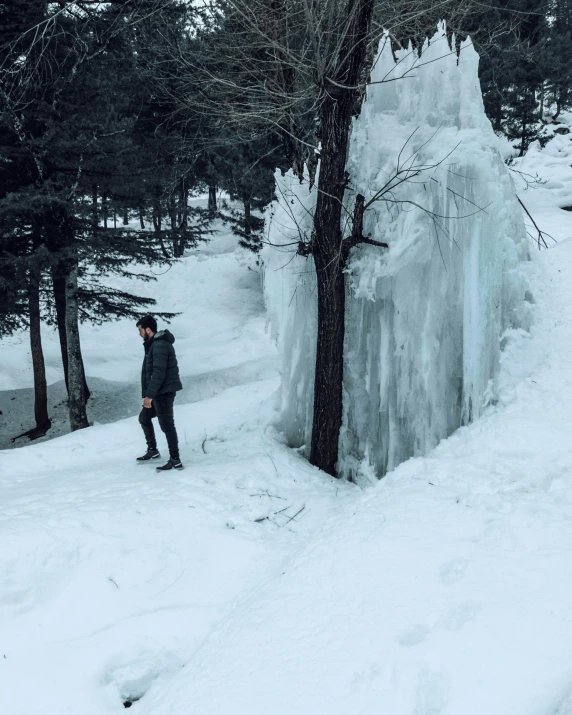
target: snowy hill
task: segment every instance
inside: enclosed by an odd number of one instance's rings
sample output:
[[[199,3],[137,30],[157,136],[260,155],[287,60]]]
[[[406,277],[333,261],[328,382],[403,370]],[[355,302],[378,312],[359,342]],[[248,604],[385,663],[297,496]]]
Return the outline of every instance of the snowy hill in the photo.
[[[89,414],[103,424],[53,440],[54,431],[64,431],[66,416],[62,405],[49,441],[0,453],[0,480],[3,496],[0,512],[0,712],[13,714],[64,713],[77,709],[93,714],[118,711],[182,669],[216,622],[231,608],[237,596],[279,569],[292,545],[314,530],[352,488],[326,477],[280,445],[270,430],[277,384],[275,348],[266,334],[260,281],[252,255],[236,247],[236,238],[223,232],[161,276],[155,294],[162,305],[183,312],[172,324],[185,388],[177,400],[176,415],[185,470],[174,477],[155,474],[154,465],[136,465],[133,458],[145,449],[137,418],[121,419],[140,410],[141,341],[131,320],[83,330],[87,374],[95,396]],[[3,341],[2,385],[31,384],[25,335]],[[29,386],[0,392],[6,439],[14,433],[13,415],[28,415],[32,392]],[[52,380],[59,377],[57,336],[46,331],[46,354]],[[63,399],[61,381],[50,388],[52,402]]]
[[[259,273],[253,259],[244,251],[236,251],[236,238],[218,224],[218,231],[210,242],[190,251],[185,259],[175,264],[167,271],[159,271],[157,282],[134,287],[135,281],[123,279],[120,286],[126,290],[138,290],[155,298],[159,309],[182,314],[171,322],[170,328],[175,335],[177,352],[181,361],[184,390],[178,395],[177,404],[205,399],[228,387],[275,375],[275,347],[265,335],[265,320]],[[139,412],[140,371],[143,351],[134,321],[123,320],[101,326],[83,325],[81,329],[82,344],[93,396],[89,404],[89,417],[96,423],[109,423]],[[11,438],[29,429],[33,415],[33,383],[28,335],[23,333],[1,340],[3,358],[0,373],[0,448],[12,446]],[[56,331],[46,328],[43,337],[52,421],[54,426],[45,438],[49,439],[68,431],[67,405],[63,404],[66,396],[59,342]],[[21,440],[15,446],[24,446],[28,440]]]
[[[530,189],[522,197],[535,196],[534,216],[550,216],[557,245],[533,256],[529,274],[536,302],[533,332],[514,334],[504,353],[500,399],[478,422],[457,432],[426,457],[409,460],[369,491],[324,476],[283,445],[271,429],[277,384],[274,347],[265,333],[259,281],[244,255],[224,235],[186,258],[158,281],[156,293],[162,308],[184,311],[173,326],[186,389],[176,408],[185,471],[158,477],[153,468],[132,463],[143,442],[135,416],[139,405],[137,382],[142,350],[134,326],[125,322],[83,331],[87,371],[96,392],[93,411],[98,426],[32,446],[0,452],[0,712],[12,715],[103,715],[125,710],[148,715],[316,715],[570,715],[572,711],[572,623],[569,604],[572,597],[572,367],[572,213],[555,208],[572,187],[570,137],[561,135],[525,171],[549,172],[557,159],[562,187]],[[3,405],[25,399],[31,381],[24,342],[2,340],[2,419],[16,410]],[[48,339],[49,381],[59,380],[56,336]]]

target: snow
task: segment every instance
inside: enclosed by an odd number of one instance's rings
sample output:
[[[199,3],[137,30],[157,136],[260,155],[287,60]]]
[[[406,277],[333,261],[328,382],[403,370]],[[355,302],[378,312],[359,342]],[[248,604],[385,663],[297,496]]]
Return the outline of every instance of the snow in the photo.
[[[389,245],[389,251],[365,244],[353,250],[348,268],[344,376],[344,412],[337,471],[362,484],[367,484],[410,457],[425,454],[461,425],[478,418],[489,403],[496,401],[501,336],[508,330],[529,329],[531,296],[527,282],[528,243],[513,183],[502,159],[499,143],[484,112],[478,79],[478,57],[469,40],[462,45],[459,60],[450,50],[443,26],[418,56],[414,51],[400,51],[395,65],[389,41],[383,40],[360,117],[354,123],[349,154],[346,216],[352,215],[356,193],[365,196],[364,234]],[[313,260],[294,255],[290,243],[310,235],[316,190],[309,191],[308,183],[277,173],[278,201],[269,214],[269,246],[265,251],[265,288],[274,330],[283,359],[282,416],[280,424],[291,445],[310,447],[317,306]],[[384,200],[374,200],[385,184],[390,186]]]
[[[562,228],[570,226],[570,213],[562,209],[572,205],[572,146],[569,134],[558,134],[558,130],[569,130],[572,123],[572,112],[566,112],[560,117],[561,125],[548,125],[548,133],[553,136],[542,150],[538,142],[533,143],[523,158],[514,160],[511,166],[513,176],[519,188],[521,199],[542,229],[551,236],[546,239],[550,246],[556,241],[567,237],[567,227],[563,232]],[[528,216],[526,222],[532,236],[536,237],[537,233]]]
[[[259,270],[250,256],[235,253],[237,240],[219,227],[216,239],[189,252],[184,261],[176,263],[168,270],[157,270],[157,282],[137,285],[129,279],[115,280],[118,287],[156,298],[158,310],[183,313],[171,322],[170,328],[175,335],[177,352],[183,363],[182,372],[183,392],[178,395],[177,404],[197,401],[214,395],[228,387],[275,374],[275,347],[266,339]],[[142,347],[134,321],[123,320],[116,323],[94,326],[87,324],[81,326],[80,333],[93,395],[89,405],[89,417],[96,423],[106,423],[137,414],[141,408],[139,400]],[[11,439],[33,427],[33,379],[28,335],[24,333],[2,340],[2,364],[0,374],[0,448],[11,447]],[[51,386],[49,400],[53,426],[46,438],[67,433],[68,415],[59,340],[54,329],[46,328],[42,332],[48,382]],[[191,320],[186,311],[189,305],[193,306]],[[19,440],[15,446],[24,446],[28,440]],[[212,283],[212,275],[217,275],[217,283]]]
[[[220,232],[212,242],[195,250],[160,278],[153,291],[165,309],[185,311],[172,325],[185,388],[176,400],[176,417],[185,471],[158,475],[153,464],[134,464],[134,458],[146,448],[136,417],[121,419],[140,410],[139,372],[142,358],[141,340],[131,320],[82,330],[87,375],[95,393],[87,411],[107,423],[38,443],[0,452],[0,483],[3,495],[0,511],[0,712],[15,715],[120,712],[125,701],[136,703],[148,690],[158,689],[182,669],[240,594],[279,569],[291,547],[314,530],[351,488],[325,476],[283,445],[270,426],[274,416],[274,394],[278,385],[274,344],[266,334],[260,279],[253,255],[236,248],[236,238]],[[7,437],[20,429],[9,421],[29,403],[31,374],[20,367],[28,361],[26,335],[3,340],[2,381],[19,389],[0,392]],[[53,376],[58,374],[56,335],[46,331],[46,351]],[[61,382],[50,385],[51,401],[62,396]],[[60,413],[57,427],[64,431],[65,413]],[[162,434],[158,446],[166,452]]]
[[[554,713],[570,691],[572,624],[568,608],[572,590],[572,450],[570,439],[572,381],[568,354],[572,338],[572,231],[568,240],[534,259],[533,288],[539,302],[533,331],[514,341],[504,361],[501,401],[473,425],[462,428],[426,457],[406,461],[378,484],[342,507],[304,551],[296,556],[282,575],[264,584],[254,600],[247,597],[204,645],[198,657],[159,696],[150,698],[143,713],[182,715],[191,702],[195,712],[207,715],[229,712],[241,713],[297,713],[429,715],[498,715]]]
[[[0,454],[0,712],[12,715],[102,715],[123,712],[126,700],[139,715],[380,715],[572,715],[572,443],[569,436],[572,419],[572,213],[560,210],[561,191],[572,185],[565,163],[572,154],[572,140],[563,134],[541,152],[532,151],[523,161],[532,173],[558,172],[562,188],[537,187],[520,193],[543,229],[548,221],[558,243],[543,252],[533,250],[527,266],[534,318],[530,331],[514,328],[501,355],[496,404],[488,404],[479,420],[458,430],[425,456],[407,460],[372,488],[334,480],[313,468],[273,430],[279,379],[275,347],[264,331],[265,318],[255,263],[224,234],[190,254],[151,288],[164,308],[184,311],[172,325],[186,386],[175,413],[182,440],[183,472],[156,475],[153,465],[135,465],[132,458],[143,450],[142,437],[135,416],[140,400],[137,382],[142,350],[134,326],[126,321],[83,331],[87,373],[97,392],[106,385],[107,408],[101,406],[101,425]],[[28,394],[31,383],[25,335],[2,341],[0,409]],[[46,333],[51,382],[60,379],[55,338]],[[113,361],[103,365],[102,339],[115,350]],[[563,160],[551,169],[557,147]]]

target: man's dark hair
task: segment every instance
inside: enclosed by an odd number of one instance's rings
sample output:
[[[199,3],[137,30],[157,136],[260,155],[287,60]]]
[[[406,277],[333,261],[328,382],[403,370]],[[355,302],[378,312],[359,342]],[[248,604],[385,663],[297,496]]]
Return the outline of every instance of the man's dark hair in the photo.
[[[150,315],[146,315],[139,320],[136,325],[145,329],[149,328],[153,333],[157,333],[157,322],[155,318]]]

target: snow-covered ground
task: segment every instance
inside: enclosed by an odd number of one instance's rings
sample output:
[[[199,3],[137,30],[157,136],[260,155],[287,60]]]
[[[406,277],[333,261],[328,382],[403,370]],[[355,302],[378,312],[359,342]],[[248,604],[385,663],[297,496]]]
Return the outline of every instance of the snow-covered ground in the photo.
[[[512,166],[514,170],[512,174],[520,190],[519,195],[526,208],[531,212],[540,229],[550,235],[545,240],[551,246],[554,242],[570,237],[570,210],[572,210],[572,112],[565,112],[561,118],[561,124],[548,126],[546,134],[554,136],[543,149],[536,141],[530,148],[525,157],[515,160]],[[528,217],[526,221],[532,236],[536,238],[537,231]]]
[[[219,224],[212,241],[188,252],[188,256],[168,269],[157,269],[155,282],[138,284],[128,279],[115,280],[120,288],[156,298],[158,310],[182,313],[168,325],[175,336],[184,389],[178,396],[177,404],[206,399],[229,387],[276,375],[275,347],[266,336],[263,300],[261,295],[259,269],[248,251],[236,251],[237,239]],[[81,325],[82,346],[92,397],[89,403],[89,417],[95,424],[112,422],[138,413],[141,407],[140,392],[140,375],[143,347],[134,321],[124,320],[99,326]],[[20,333],[0,341],[2,356],[0,369],[0,449],[12,446],[11,439],[33,426],[33,381],[28,334]],[[68,432],[68,415],[59,341],[55,330],[44,327],[43,341],[49,390],[50,412],[53,425],[46,439]],[[15,446],[26,446],[27,438],[16,441]]]
[[[136,419],[141,348],[135,327],[127,321],[83,331],[87,372],[95,391],[92,429],[0,453],[0,711],[9,715],[106,715],[132,703],[132,712],[157,715],[572,715],[572,213],[557,208],[572,190],[572,135],[559,136],[527,168],[525,159],[517,168],[557,174],[561,187],[529,189],[520,195],[559,243],[533,256],[529,272],[536,302],[533,332],[510,335],[503,357],[501,401],[478,422],[457,432],[426,457],[408,461],[367,492],[325,476],[283,445],[271,427],[277,382],[275,350],[267,335],[256,265],[223,234],[181,261],[151,289],[163,309],[184,312],[172,325],[186,387],[175,407],[185,471],[158,475],[152,466],[132,463],[144,445]],[[31,380],[24,336],[1,341],[0,398],[1,420],[17,410],[5,403],[28,399]],[[55,336],[45,335],[50,381],[61,379]],[[14,435],[21,425],[4,425],[2,433]]]
[[[78,711],[92,714],[119,711],[181,670],[238,597],[280,570],[295,544],[302,544],[353,489],[324,475],[282,445],[271,429],[277,380],[275,348],[266,333],[259,273],[252,254],[237,248],[237,239],[222,230],[210,243],[192,251],[151,287],[162,308],[183,313],[171,324],[184,383],[175,410],[185,471],[158,475],[153,464],[136,465],[133,458],[145,450],[143,436],[135,415],[141,407],[139,379],[143,347],[134,323],[126,321],[82,329],[86,370],[94,395],[88,414],[100,425],[53,440],[54,433],[66,431],[65,405],[55,409],[55,425],[45,442],[0,453],[0,714],[57,715]],[[1,386],[14,388],[0,392],[5,443],[29,425],[32,395],[27,335],[2,340]],[[45,346],[52,404],[64,401],[56,334],[45,330]]]

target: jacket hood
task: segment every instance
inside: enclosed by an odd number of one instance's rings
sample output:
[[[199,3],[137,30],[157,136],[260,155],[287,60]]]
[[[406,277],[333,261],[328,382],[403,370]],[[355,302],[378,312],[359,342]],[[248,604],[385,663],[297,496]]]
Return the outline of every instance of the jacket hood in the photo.
[[[165,329],[158,332],[153,336],[153,340],[165,340],[171,344],[175,343],[175,338],[173,334],[169,330]]]

